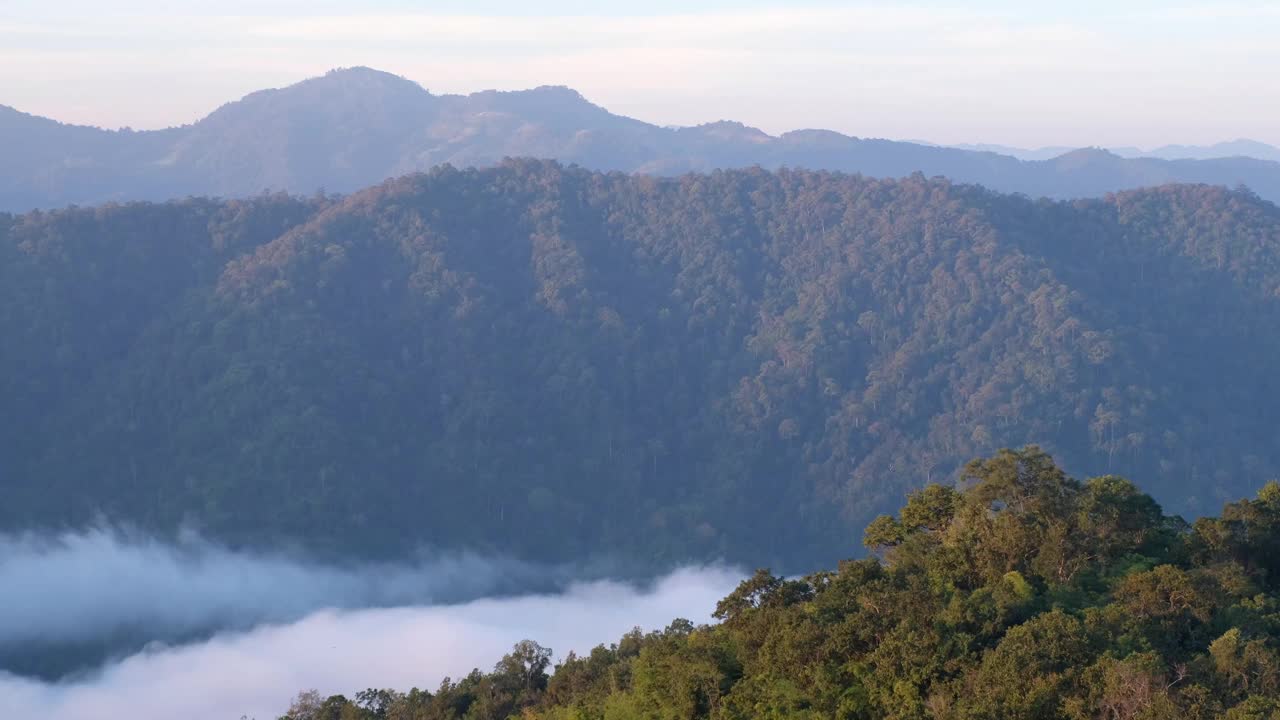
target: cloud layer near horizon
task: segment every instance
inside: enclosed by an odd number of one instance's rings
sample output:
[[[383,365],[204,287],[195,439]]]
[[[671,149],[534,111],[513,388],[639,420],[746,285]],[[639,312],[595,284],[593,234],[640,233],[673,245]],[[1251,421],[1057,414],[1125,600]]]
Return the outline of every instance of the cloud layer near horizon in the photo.
[[[434,688],[446,676],[458,677],[477,667],[488,669],[520,639],[533,639],[555,650],[557,657],[614,641],[632,627],[661,628],[678,616],[705,623],[717,600],[731,590],[742,574],[722,568],[681,569],[644,588],[608,581],[578,583],[557,594],[482,599],[459,604],[359,610],[317,610],[297,621],[220,634],[207,641],[173,648],[155,648],[124,659],[90,675],[54,684],[0,673],[0,716],[57,720],[92,720],[114,717],[199,719],[276,718],[298,691],[314,688],[324,694],[351,693],[367,687]],[[9,641],[32,634],[18,629],[22,621],[34,623],[40,632],[55,632],[61,622],[85,628],[89,621],[110,621],[145,593],[172,593],[131,609],[136,619],[155,612],[157,622],[181,622],[190,615],[166,615],[161,605],[203,605],[202,592],[213,592],[234,613],[232,596],[197,569],[190,589],[167,579],[163,559],[154,578],[141,571],[129,579],[136,593],[105,598],[112,611],[86,621],[70,614],[89,608],[101,587],[82,592],[83,604],[74,607],[49,596],[44,618],[32,607],[0,609],[0,618]],[[345,582],[277,559],[277,587],[345,589]],[[68,589],[55,579],[50,585],[22,590],[27,602],[37,598],[33,593]],[[12,574],[0,575],[0,586],[12,588]],[[48,571],[51,578],[65,568],[55,565]]]
[[[323,564],[282,553],[241,553],[191,536],[171,543],[112,529],[99,529],[59,534],[0,535],[0,588],[5,588],[0,610],[0,649],[34,643],[46,645],[90,641],[111,636],[115,632],[144,628],[147,639],[164,640],[211,629],[247,628],[262,623],[292,621],[321,608],[353,609],[461,601],[521,588],[550,586],[558,571],[507,560],[462,553],[425,554],[414,562],[344,567]]]

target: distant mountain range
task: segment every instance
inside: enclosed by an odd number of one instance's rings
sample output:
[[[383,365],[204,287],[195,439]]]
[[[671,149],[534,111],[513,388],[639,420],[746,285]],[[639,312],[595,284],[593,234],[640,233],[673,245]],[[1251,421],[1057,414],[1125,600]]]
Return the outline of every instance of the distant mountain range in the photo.
[[[1134,147],[1118,147],[1106,148],[1110,152],[1125,158],[1149,158],[1169,160],[1208,160],[1230,158],[1249,158],[1280,162],[1280,148],[1264,143],[1247,139],[1239,139],[1206,146],[1184,145],[1167,145],[1147,151]],[[1033,149],[994,144],[961,144],[948,146],[959,149],[982,152],[993,152],[1014,157],[1018,159],[1034,161],[1047,160],[1069,153],[1076,149],[1068,146],[1051,146]]]
[[[155,131],[114,131],[68,125],[0,106],[0,211],[142,199],[155,200],[192,195],[247,196],[271,189],[305,194],[322,189],[346,193],[396,176],[445,163],[461,166],[487,166],[513,156],[548,158],[593,169],[671,175],[718,168],[786,166],[854,172],[877,177],[901,177],[917,172],[1034,196],[1072,198],[1174,182],[1248,186],[1262,197],[1280,201],[1280,162],[1248,157],[1189,160],[1129,158],[1102,149],[1084,149],[1033,161],[998,153],[847,136],[827,130],[798,130],[775,137],[740,123],[724,121],[686,128],[661,127],[611,113],[565,87],[547,87],[515,92],[484,91],[465,96],[432,94],[414,82],[366,67],[340,70],[281,89],[260,91],[225,106],[192,125]]]

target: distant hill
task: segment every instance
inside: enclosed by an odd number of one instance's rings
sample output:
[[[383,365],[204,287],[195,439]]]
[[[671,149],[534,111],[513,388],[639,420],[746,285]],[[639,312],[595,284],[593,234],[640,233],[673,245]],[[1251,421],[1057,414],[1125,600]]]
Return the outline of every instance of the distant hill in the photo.
[[[951,479],[962,462],[1000,447],[1041,442],[1079,475],[1116,472],[1135,478],[1174,511],[1198,515],[1280,476],[1280,390],[1272,363],[1280,353],[1280,209],[1248,193],[1205,186],[1171,186],[1073,202],[1036,201],[918,176],[890,181],[813,171],[721,171],[672,179],[596,173],[538,161],[513,161],[485,171],[440,168],[340,198],[271,196],[110,206],[0,217],[0,481],[0,529],[83,525],[104,517],[165,531],[187,526],[234,544],[295,542],[337,553],[389,554],[428,544],[562,561],[600,555],[649,564],[718,557],[788,568],[812,567],[844,554],[861,526],[925,481]],[[1059,163],[1137,165],[1086,152]],[[740,125],[690,131],[751,136]],[[487,101],[500,108],[514,96],[494,94]]]
[[[961,144],[949,146],[958,149],[977,152],[989,152],[1009,156],[1026,161],[1040,161],[1049,160],[1078,149],[1073,147],[1065,146],[1051,146],[1036,148],[1023,148],[997,144],[975,143],[973,144]]]
[[[1252,140],[1240,139],[1206,146],[1168,145],[1147,151],[1134,147],[1118,147],[1106,148],[1110,152],[1124,158],[1150,158],[1170,160],[1209,160],[1229,158],[1248,158],[1276,162],[1280,161],[1280,148]],[[1049,160],[1071,152],[1077,148],[1054,146],[1031,149],[993,144],[961,144],[950,146],[959,149],[1004,154],[1023,160],[1038,161]]]
[[[1029,163],[996,153],[846,136],[830,131],[802,130],[775,137],[735,122],[718,122],[690,128],[665,128],[609,113],[568,88],[546,87],[516,92],[481,92],[466,96],[436,95],[403,78],[363,67],[337,71],[281,89],[257,92],[221,108],[193,125],[159,131],[109,131],[65,125],[0,106],[0,211],[129,200],[158,200],[195,195],[245,197],[268,189],[310,194],[319,189],[345,193],[397,176],[447,163],[462,167],[494,165],[506,157],[548,158],[593,169],[672,175],[693,171],[754,166],[826,169],[883,177],[903,177],[916,172],[980,184],[996,190],[1059,198],[1098,196],[1113,191],[1174,182],[1246,185],[1265,198],[1280,200],[1280,163],[1244,158],[1170,162],[1154,159],[1128,160],[1096,150],[1061,160],[1057,153]]]
[[[1134,155],[1172,160],[1183,159],[1201,160],[1218,158],[1243,157],[1272,161],[1280,161],[1280,148],[1248,139],[1241,139],[1207,146],[1169,145],[1144,152],[1138,150]],[[1124,156],[1128,153],[1117,151]]]

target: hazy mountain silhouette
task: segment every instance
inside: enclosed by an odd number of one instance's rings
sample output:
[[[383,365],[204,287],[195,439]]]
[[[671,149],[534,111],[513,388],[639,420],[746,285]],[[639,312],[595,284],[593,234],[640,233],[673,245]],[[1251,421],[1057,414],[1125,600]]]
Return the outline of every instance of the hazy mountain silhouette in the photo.
[[[68,125],[0,106],[0,151],[7,160],[0,177],[0,211],[196,195],[245,196],[268,189],[307,193],[320,189],[346,193],[395,176],[445,163],[461,166],[487,166],[514,155],[549,158],[594,169],[665,174],[757,165],[830,169],[892,178],[922,172],[1007,191],[1055,197],[1079,197],[1168,182],[1195,182],[1234,186],[1243,183],[1265,198],[1280,199],[1280,163],[1242,157],[1175,162],[1152,158],[1128,159],[1095,149],[1027,162],[1004,154],[847,136],[825,130],[800,130],[775,137],[736,122],[717,122],[695,127],[665,128],[613,114],[564,87],[546,87],[514,92],[485,91],[465,96],[432,94],[414,82],[366,67],[340,70],[281,89],[260,91],[224,106],[192,125],[156,131],[112,131]]]
[[[1150,158],[1170,160],[1190,159],[1195,160],[1206,160],[1230,158],[1249,158],[1280,162],[1280,148],[1254,140],[1239,139],[1206,146],[1188,145],[1167,145],[1148,150],[1130,146],[1106,148],[1110,152],[1124,158]],[[1049,160],[1071,152],[1077,148],[1063,146],[1051,146],[1036,148],[1025,148],[995,144],[959,144],[949,146],[959,149],[983,152],[993,152],[1014,157],[1021,160]]]
[[[1077,149],[1069,146],[1049,146],[1037,148],[1025,148],[998,144],[982,143],[950,145],[954,148],[978,152],[991,152],[1003,155],[1007,155],[1025,161],[1038,161],[1049,160]]]

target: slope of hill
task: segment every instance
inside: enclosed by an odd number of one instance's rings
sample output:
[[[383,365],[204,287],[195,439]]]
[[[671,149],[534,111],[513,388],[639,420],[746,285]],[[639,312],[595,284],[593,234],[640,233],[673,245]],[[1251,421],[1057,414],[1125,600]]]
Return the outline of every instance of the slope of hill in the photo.
[[[1128,473],[1178,512],[1198,513],[1280,474],[1276,416],[1280,395],[1269,360],[1280,352],[1280,209],[1247,193],[1202,186],[1174,186],[1073,203],[1039,202],[917,176],[896,182],[813,172],[728,171],[670,179],[593,173],[545,162],[515,161],[485,171],[437,168],[337,200],[284,197],[114,206],[0,217],[0,426],[1,528],[85,524],[102,515],[164,530],[189,525],[236,544],[298,539],[320,550],[383,555],[431,542],[554,560],[602,554],[655,561],[717,557],[808,568],[842,550],[855,529],[925,480],[950,477],[963,460],[994,448],[1041,441],[1081,473]]]
[[[1099,152],[1027,162],[1004,155],[903,142],[855,138],[828,131],[805,130],[774,137],[735,122],[718,122],[691,128],[664,128],[609,113],[568,88],[546,87],[520,92],[481,92],[466,96],[434,95],[404,78],[364,68],[340,70],[286,88],[258,92],[225,106],[193,125],[152,132],[113,132],[64,125],[0,107],[0,148],[7,162],[0,172],[0,209],[13,211],[120,200],[159,200],[193,195],[248,196],[268,189],[310,194],[320,188],[345,193],[400,175],[446,163],[462,166],[487,166],[515,156],[553,159],[594,169],[665,174],[751,166],[823,169],[899,178],[918,171],[1003,191],[1062,198],[1096,196],[1109,192],[1168,182],[1201,182],[1230,186],[1245,184],[1264,197],[1280,200],[1280,163],[1238,158],[1199,161],[1129,160]]]
[[[1255,498],[1228,504],[1219,518],[1204,518],[1189,528],[1123,479],[1114,476],[1072,481],[1035,448],[972,462],[962,491],[935,485],[911,497],[896,516],[881,516],[864,534],[878,558],[843,562],[836,569],[789,580],[762,569],[718,603],[719,624],[699,627],[678,618],[662,631],[634,631],[579,656],[571,652],[553,670],[550,650],[528,640],[519,643],[488,672],[475,671],[430,690],[365,689],[353,698],[302,693],[280,720],[466,717],[478,720],[533,719],[670,718],[745,720],[757,718],[1092,720],[1250,720],[1280,715],[1280,624],[1274,610],[1280,600],[1275,549],[1280,543],[1280,485],[1270,484]]]

